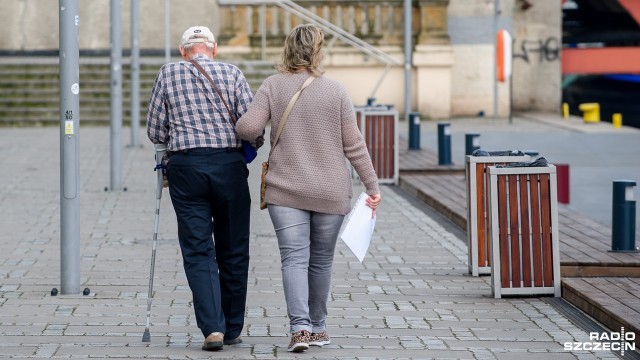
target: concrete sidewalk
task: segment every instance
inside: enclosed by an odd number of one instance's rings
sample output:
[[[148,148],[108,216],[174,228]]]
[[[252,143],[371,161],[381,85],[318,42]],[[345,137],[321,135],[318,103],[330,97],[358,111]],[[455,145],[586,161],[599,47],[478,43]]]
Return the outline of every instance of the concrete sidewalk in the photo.
[[[0,174],[0,249],[0,357],[49,358],[146,358],[191,359],[201,358],[272,359],[299,358],[332,359],[616,359],[611,351],[565,351],[565,342],[589,342],[589,336],[542,298],[493,299],[488,278],[467,275],[466,236],[458,227],[395,187],[382,186],[384,204],[380,210],[371,250],[361,265],[342,242],[338,243],[327,327],[333,344],[296,355],[286,352],[288,329],[276,240],[267,212],[258,210],[259,165],[268,151],[263,151],[251,166],[250,184],[253,194],[250,284],[243,345],[225,347],[224,351],[210,354],[199,349],[203,339],[197,328],[177,242],[175,219],[167,191],[163,197],[156,265],[150,345],[141,342],[144,329],[155,202],[155,173],[152,146],[143,139],[144,148],[123,148],[123,181],[128,191],[104,192],[109,185],[109,128],[88,126],[80,130],[81,163],[81,289],[90,288],[90,295],[49,295],[53,287],[60,288],[59,128],[1,129],[0,138],[4,169]],[[355,185],[354,194],[363,190]]]

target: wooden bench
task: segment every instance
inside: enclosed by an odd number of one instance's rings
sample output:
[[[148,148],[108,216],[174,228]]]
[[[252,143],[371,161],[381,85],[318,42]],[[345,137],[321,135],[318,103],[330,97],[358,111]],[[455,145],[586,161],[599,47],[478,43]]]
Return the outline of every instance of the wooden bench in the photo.
[[[561,276],[603,276],[607,277],[616,276],[625,276],[640,277],[640,253],[616,253],[610,252],[611,231],[609,226],[604,225],[586,217],[564,205],[558,205],[558,224],[560,247],[560,256]],[[399,186],[438,211],[447,218],[463,229],[467,230],[466,185],[464,174],[449,174],[445,176],[431,173],[421,174],[410,173],[400,176]]]
[[[622,326],[626,331],[634,331],[637,337],[640,336],[640,278],[610,277],[591,277],[587,278],[564,278],[562,282],[562,297],[603,324],[613,331],[619,331]],[[640,340],[636,338],[636,343]]]

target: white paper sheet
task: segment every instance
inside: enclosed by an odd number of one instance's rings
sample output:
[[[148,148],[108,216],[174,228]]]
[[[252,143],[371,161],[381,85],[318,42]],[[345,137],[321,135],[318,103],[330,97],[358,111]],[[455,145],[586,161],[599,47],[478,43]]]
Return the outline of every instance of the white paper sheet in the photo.
[[[373,210],[366,205],[367,194],[363,192],[356,201],[354,206],[348,216],[342,233],[340,237],[362,264],[369,247],[374,229],[376,220],[372,215]]]

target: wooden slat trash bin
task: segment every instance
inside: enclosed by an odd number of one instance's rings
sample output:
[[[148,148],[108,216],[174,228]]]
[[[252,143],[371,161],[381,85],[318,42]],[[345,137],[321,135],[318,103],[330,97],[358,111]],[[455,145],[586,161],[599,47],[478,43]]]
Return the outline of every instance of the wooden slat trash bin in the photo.
[[[467,226],[468,248],[468,261],[469,273],[474,276],[489,275],[491,271],[490,236],[487,217],[489,202],[487,195],[489,184],[489,178],[486,170],[490,166],[509,163],[529,161],[530,157],[519,151],[489,151],[481,152],[477,151],[472,155],[466,156],[465,168],[466,174]]]
[[[561,295],[558,225],[557,187],[556,168],[552,165],[537,167],[509,167],[492,166],[488,168],[490,183],[488,195],[490,199],[489,216],[489,223],[493,261],[491,275],[491,286],[494,297],[499,298],[505,295],[552,295],[557,297]]]
[[[399,177],[399,155],[398,122],[398,111],[386,106],[373,106],[359,107],[355,107],[358,126],[363,136],[371,157],[372,162],[380,183],[393,184],[397,184]],[[352,176],[356,175],[352,168]]]

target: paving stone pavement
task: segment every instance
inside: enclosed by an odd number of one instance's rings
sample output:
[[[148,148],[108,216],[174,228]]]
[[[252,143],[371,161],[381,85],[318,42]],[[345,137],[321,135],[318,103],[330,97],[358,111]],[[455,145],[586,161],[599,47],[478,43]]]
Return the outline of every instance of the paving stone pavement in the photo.
[[[50,295],[51,288],[60,288],[60,219],[59,128],[4,128],[0,130],[0,149],[3,156],[0,184],[0,358],[59,358],[268,359],[617,359],[614,353],[603,351],[564,351],[563,342],[588,341],[587,335],[540,298],[492,299],[489,278],[468,276],[465,234],[443,217],[391,186],[382,186],[383,198],[370,251],[361,265],[342,242],[338,243],[327,327],[333,343],[298,354],[287,353],[287,321],[276,240],[267,212],[259,210],[254,199],[251,235],[251,263],[244,343],[213,354],[199,350],[203,339],[197,328],[177,242],[175,218],[166,190],[162,202],[152,310],[151,343],[141,343],[145,322],[155,203],[155,177],[152,146],[144,139],[142,148],[123,147],[122,168],[124,191],[104,191],[109,185],[109,127],[84,127],[80,129],[81,289],[90,288],[90,295]],[[254,198],[258,200],[259,166],[267,151],[263,150],[251,166],[250,184]],[[123,144],[128,143],[128,128],[123,129]],[[354,194],[363,190],[359,185],[354,185]]]

